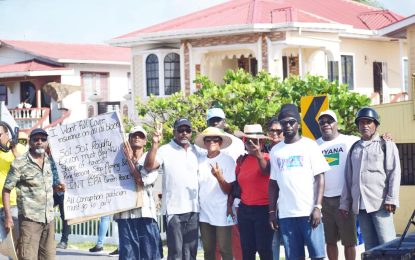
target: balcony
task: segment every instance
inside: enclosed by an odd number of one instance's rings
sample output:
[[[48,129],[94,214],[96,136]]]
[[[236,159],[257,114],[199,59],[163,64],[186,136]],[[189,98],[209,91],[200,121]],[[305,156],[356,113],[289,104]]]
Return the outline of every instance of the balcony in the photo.
[[[9,109],[9,110],[11,114],[15,119],[18,126],[22,131],[28,131],[31,129],[40,127],[43,128],[50,124],[49,120],[50,108],[18,108],[14,109]]]

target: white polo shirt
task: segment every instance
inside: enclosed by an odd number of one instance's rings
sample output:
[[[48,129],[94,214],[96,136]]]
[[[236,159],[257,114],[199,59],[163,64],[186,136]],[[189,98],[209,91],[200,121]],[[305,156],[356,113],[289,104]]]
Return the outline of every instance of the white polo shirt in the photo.
[[[156,160],[163,168],[163,182],[162,189],[163,193],[162,200],[162,213],[167,215],[180,214],[194,212],[199,212],[198,197],[198,192],[199,188],[198,181],[198,155],[196,149],[192,144],[186,149],[180,146],[172,139],[168,144],[161,146],[158,150],[156,156]]]

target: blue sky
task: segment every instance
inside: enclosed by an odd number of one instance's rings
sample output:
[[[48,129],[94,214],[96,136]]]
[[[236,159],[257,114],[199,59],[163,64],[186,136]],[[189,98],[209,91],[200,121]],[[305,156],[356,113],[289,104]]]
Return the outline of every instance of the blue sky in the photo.
[[[0,39],[41,40],[45,41],[91,43],[101,43],[114,37],[161,22],[226,1],[225,0],[110,0],[0,0]],[[384,7],[405,16],[415,14],[415,0],[378,0]]]

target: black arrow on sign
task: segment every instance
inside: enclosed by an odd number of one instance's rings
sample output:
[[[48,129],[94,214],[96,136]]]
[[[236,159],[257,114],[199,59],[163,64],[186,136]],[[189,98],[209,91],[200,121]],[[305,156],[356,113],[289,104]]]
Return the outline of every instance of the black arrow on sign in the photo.
[[[304,122],[307,126],[313,135],[315,139],[321,138],[321,134],[318,123],[315,119],[323,103],[326,98],[326,96],[316,96],[318,97],[314,97],[304,117]]]

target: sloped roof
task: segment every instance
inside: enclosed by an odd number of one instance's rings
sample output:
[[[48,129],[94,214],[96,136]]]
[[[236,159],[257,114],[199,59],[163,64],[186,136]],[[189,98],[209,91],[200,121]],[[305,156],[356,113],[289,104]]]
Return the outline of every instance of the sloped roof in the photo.
[[[400,20],[401,21],[386,26],[379,30],[379,35],[382,35],[390,37],[399,38],[403,39],[407,38],[407,28],[410,26],[415,25],[415,14]]]
[[[116,47],[102,44],[81,44],[59,43],[32,41],[8,40],[1,40],[0,43],[8,46],[19,51],[22,51],[30,53],[35,56],[39,56],[59,62],[80,61],[93,61],[98,63],[113,62],[126,63],[130,62],[131,56],[129,48]]]
[[[57,66],[42,62],[39,61],[35,59],[31,60],[30,60],[14,63],[15,64],[10,64],[0,65],[0,73],[9,72],[21,72],[38,71],[42,71],[63,70],[68,70],[68,68],[61,66]]]
[[[66,67],[54,65],[34,59],[28,60],[12,64],[8,64],[0,65],[0,78],[10,77],[29,76],[55,75],[61,75],[69,73],[73,73],[72,69]]]
[[[220,27],[234,25],[267,24],[272,24],[296,22],[307,23],[328,23],[350,25],[356,29],[377,29],[402,19],[403,17],[397,14],[388,11],[358,3],[350,0],[231,0],[231,1],[221,4],[162,23],[142,29],[114,38],[115,39],[133,38],[142,34],[192,29],[196,29]]]

